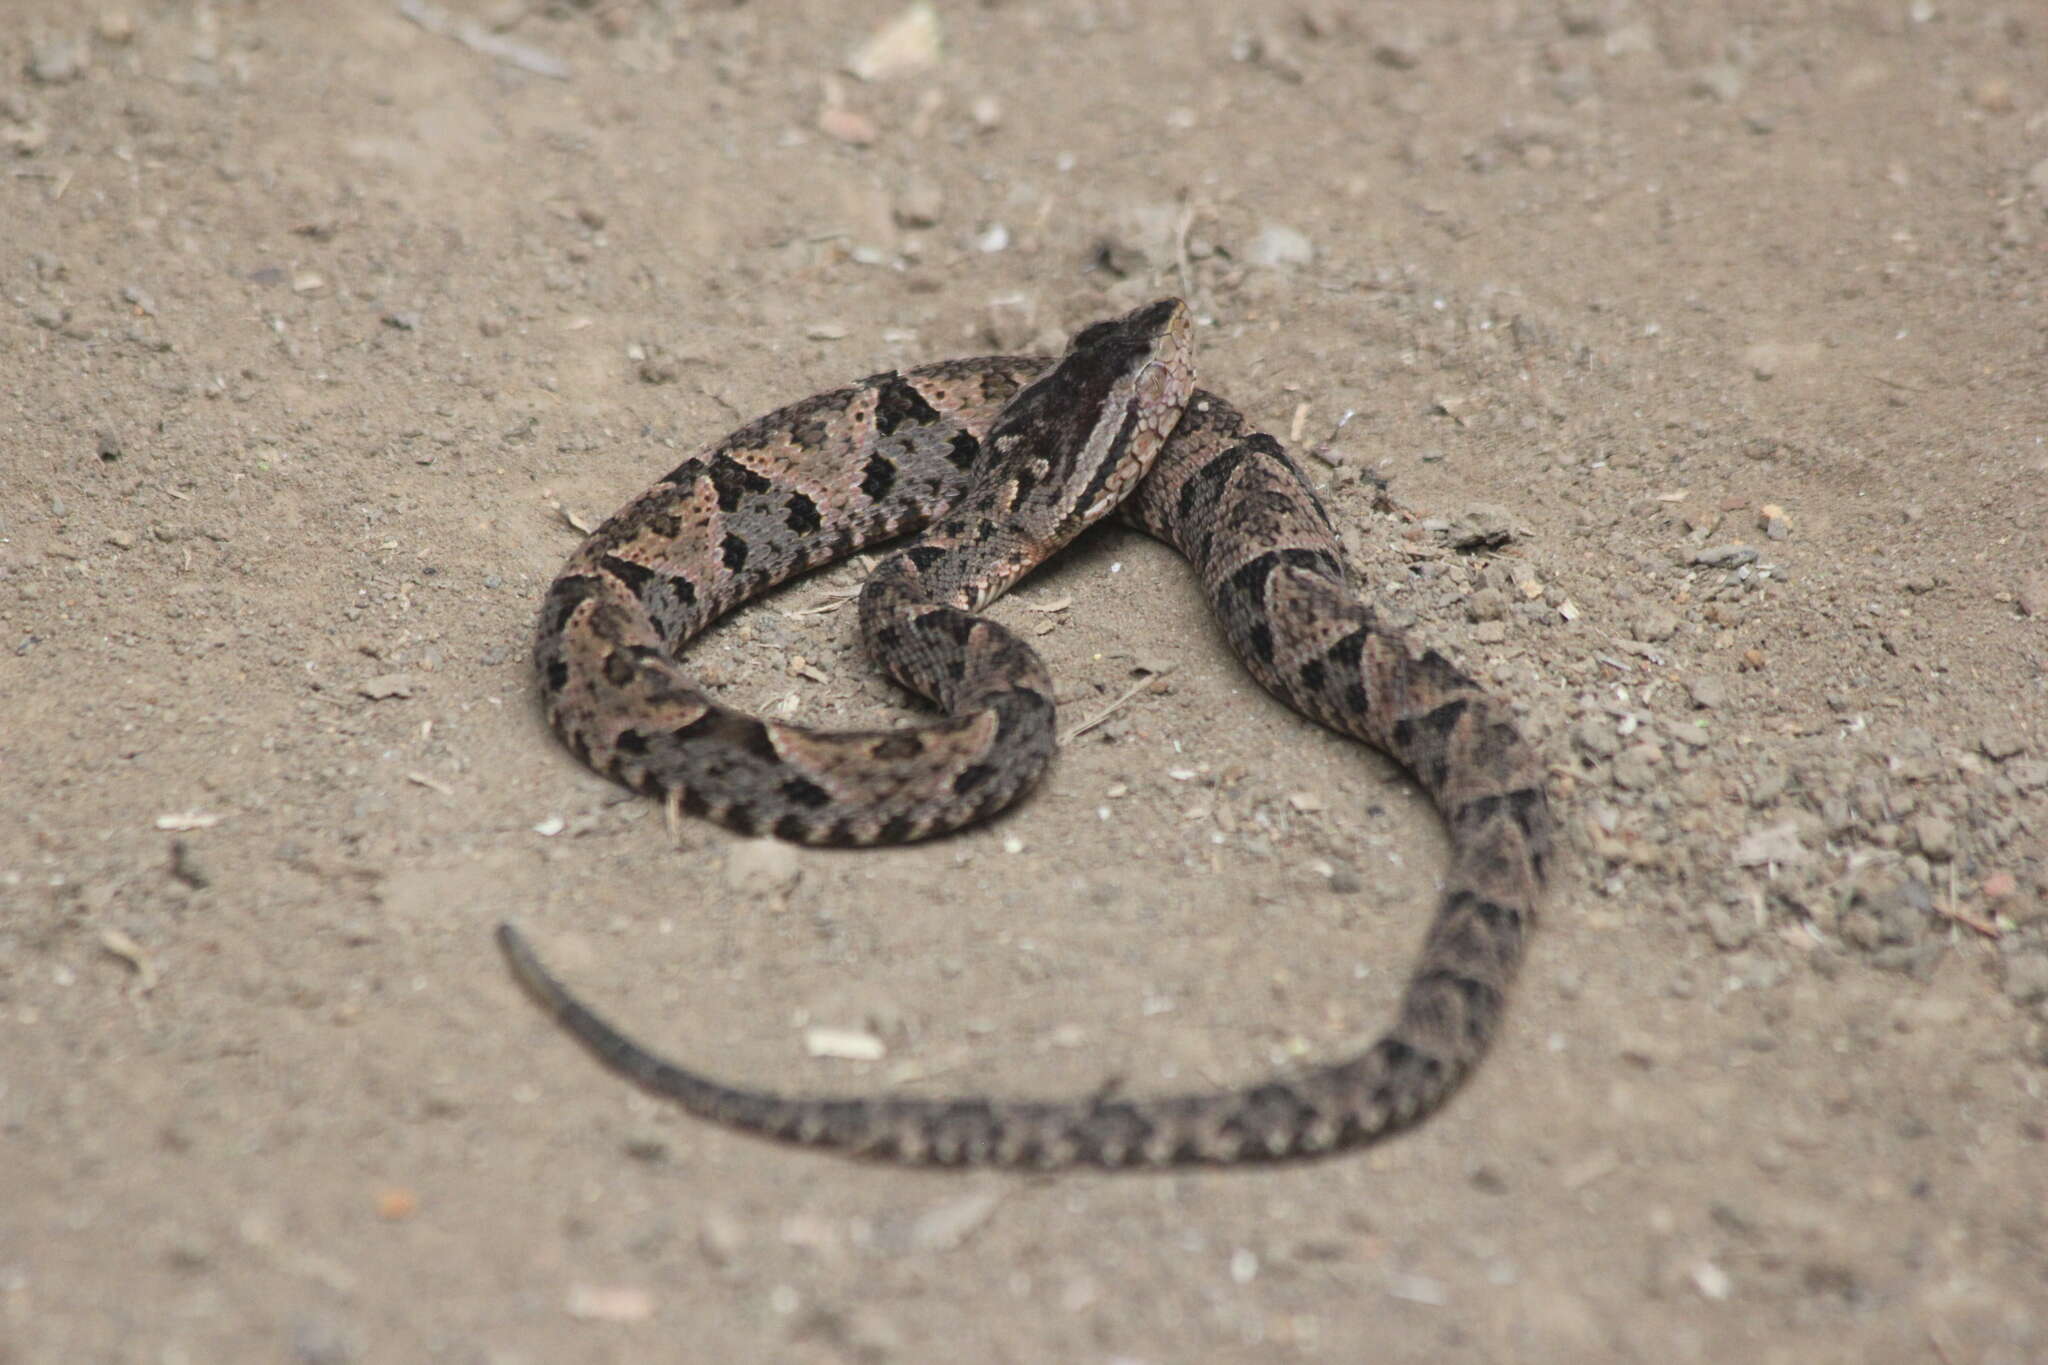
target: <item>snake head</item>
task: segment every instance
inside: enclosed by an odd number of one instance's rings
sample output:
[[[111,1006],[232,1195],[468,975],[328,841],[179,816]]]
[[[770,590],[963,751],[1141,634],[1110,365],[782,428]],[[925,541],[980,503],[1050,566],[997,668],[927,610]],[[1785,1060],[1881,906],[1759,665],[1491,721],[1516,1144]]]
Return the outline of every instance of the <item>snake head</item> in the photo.
[[[1185,304],[1170,298],[1147,304],[1121,317],[1091,325],[1077,334],[1055,367],[1012,399],[990,429],[980,470],[981,490],[1003,504],[1008,522],[1050,554],[1113,509],[1148,474],[1193,393],[1192,322]]]

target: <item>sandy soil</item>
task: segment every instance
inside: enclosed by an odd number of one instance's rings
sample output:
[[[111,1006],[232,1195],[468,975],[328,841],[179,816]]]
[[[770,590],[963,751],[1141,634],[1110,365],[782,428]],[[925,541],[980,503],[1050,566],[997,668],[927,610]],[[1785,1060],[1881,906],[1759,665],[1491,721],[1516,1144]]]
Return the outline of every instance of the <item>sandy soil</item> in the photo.
[[[492,55],[389,4],[14,2],[4,29],[0,479],[0,783],[0,1361],[1271,1360],[2043,1361],[2048,1351],[2048,23],[2023,3],[1376,3],[946,2],[937,64],[864,83],[848,55],[899,10],[891,3],[497,3],[470,10]],[[1175,671],[1066,751],[1041,793],[990,828],[928,847],[859,853],[766,852],[661,813],[582,771],[538,723],[524,651],[540,592],[576,536],[691,449],[777,403],[897,364],[1053,343],[1068,329],[1167,291],[1196,304],[1204,379],[1296,442],[1387,600],[1525,704],[1570,829],[1562,876],[1499,1053],[1436,1122],[1373,1152],[1287,1171],[1045,1179],[901,1173],[758,1144],[677,1117],[604,1074],[518,995],[488,937],[513,914],[573,981],[650,1042],[735,1077],[790,1087],[1067,1093],[1233,1081],[1346,1048],[1386,1018],[1444,855],[1437,822],[1391,768],[1268,701],[1236,670],[1176,559],[1123,531],[1094,535],[998,610],[1038,639],[1079,719],[1156,665]],[[833,723],[893,713],[838,611],[850,566],[749,610],[697,652],[725,696]],[[819,1025],[879,1039],[877,1063],[809,1055]]]

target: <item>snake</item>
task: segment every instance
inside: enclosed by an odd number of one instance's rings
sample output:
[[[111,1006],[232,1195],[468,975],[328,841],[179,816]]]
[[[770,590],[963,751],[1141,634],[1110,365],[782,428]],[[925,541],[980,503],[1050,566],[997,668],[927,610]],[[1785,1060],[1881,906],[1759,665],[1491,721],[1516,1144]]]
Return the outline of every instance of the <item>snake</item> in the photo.
[[[654,1053],[608,1022],[552,974],[511,922],[495,935],[514,977],[537,1004],[613,1073],[709,1122],[769,1139],[881,1161],[932,1167],[1158,1168],[1306,1159],[1358,1148],[1414,1126],[1443,1106],[1491,1047],[1547,883],[1554,833],[1543,763],[1509,706],[1439,650],[1421,645],[1355,583],[1330,514],[1284,446],[1217,395],[1195,387],[1189,307],[1166,298],[1078,331],[1062,356],[981,356],[883,373],[775,410],[686,460],[591,533],[546,592],[534,646],[541,707],[553,731],[584,763],[626,786],[737,831],[811,845],[890,845],[942,835],[988,819],[1030,790],[1058,750],[1052,679],[1034,650],[980,609],[1088,526],[1112,513],[1172,547],[1195,568],[1222,634],[1253,679],[1300,714],[1390,755],[1428,795],[1449,830],[1451,853],[1433,915],[1389,1028],[1356,1053],[1241,1085],[1179,1094],[1124,1094],[1115,1082],[1079,1098],[783,1093],[733,1084]],[[937,706],[937,718],[909,727],[829,732],[749,715],[716,702],[686,672],[683,647],[716,619],[794,575],[913,531],[917,538],[880,561],[858,594],[859,626],[876,666]]]

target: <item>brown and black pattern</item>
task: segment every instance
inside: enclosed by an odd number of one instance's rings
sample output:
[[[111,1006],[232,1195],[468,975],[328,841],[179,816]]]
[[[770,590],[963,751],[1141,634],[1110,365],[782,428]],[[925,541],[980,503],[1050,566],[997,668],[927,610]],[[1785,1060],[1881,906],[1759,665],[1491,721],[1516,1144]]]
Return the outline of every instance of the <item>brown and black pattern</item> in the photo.
[[[1302,713],[1391,754],[1417,778],[1447,820],[1454,848],[1443,894],[1391,1029],[1361,1055],[1238,1090],[1048,1102],[903,1096],[793,1097],[731,1087],[663,1060],[615,1030],[559,985],[509,924],[497,936],[517,976],[538,1001],[611,1069],[702,1117],[763,1136],[877,1159],[942,1166],[1117,1167],[1296,1159],[1357,1147],[1412,1125],[1443,1103],[1490,1046],[1545,884],[1553,831],[1540,762],[1505,707],[1438,651],[1419,649],[1357,595],[1326,511],[1283,448],[1214,394],[1188,389],[1184,314],[1169,301],[1082,332],[1061,362],[1001,356],[876,377],[765,417],[679,469],[597,531],[555,583],[543,613],[537,656],[549,718],[579,756],[622,781],[744,830],[813,843],[895,843],[952,829],[996,812],[1027,788],[1053,752],[1052,685],[1030,647],[973,613],[1110,506],[1190,559],[1231,645],[1261,685]],[[869,649],[894,677],[939,702],[949,718],[921,730],[825,735],[720,709],[685,682],[672,650],[745,597],[875,538],[927,525],[925,537],[881,566],[861,597]],[[1172,432],[1148,473],[1142,447]]]

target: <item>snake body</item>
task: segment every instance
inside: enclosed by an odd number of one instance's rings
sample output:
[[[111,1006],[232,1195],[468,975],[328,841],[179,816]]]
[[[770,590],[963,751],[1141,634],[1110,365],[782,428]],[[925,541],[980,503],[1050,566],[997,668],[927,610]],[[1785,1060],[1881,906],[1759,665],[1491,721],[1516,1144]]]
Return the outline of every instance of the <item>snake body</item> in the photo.
[[[1390,1030],[1358,1055],[1239,1089],[1063,1101],[908,1096],[792,1097],[725,1084],[656,1056],[602,1020],[553,977],[509,924],[498,941],[526,990],[609,1068],[702,1118],[775,1139],[919,1165],[1031,1167],[1214,1164],[1307,1157],[1359,1146],[1417,1123],[1449,1097],[1491,1044],[1546,881],[1553,834],[1541,763],[1504,705],[1438,651],[1416,647],[1355,591],[1328,514],[1287,452],[1220,397],[1193,388],[1185,309],[1170,299],[1080,332],[1063,358],[986,357],[878,375],[768,414],[678,467],[592,534],[549,589],[535,646],[544,710],[556,733],[594,769],[741,831],[815,844],[888,844],[940,834],[992,815],[1027,790],[1055,749],[1051,681],[1030,646],[974,612],[1112,507],[1192,563],[1231,647],[1262,686],[1301,713],[1390,754],[1418,781],[1446,820],[1454,849],[1439,904]],[[868,650],[890,675],[936,701],[946,718],[911,729],[821,733],[724,709],[689,682],[675,653],[718,616],[793,574],[922,526],[923,536],[882,563],[860,596]]]

